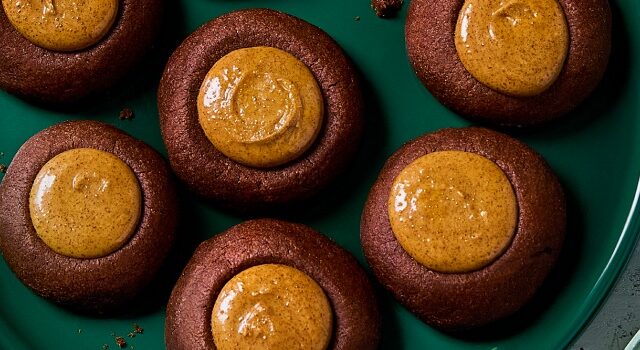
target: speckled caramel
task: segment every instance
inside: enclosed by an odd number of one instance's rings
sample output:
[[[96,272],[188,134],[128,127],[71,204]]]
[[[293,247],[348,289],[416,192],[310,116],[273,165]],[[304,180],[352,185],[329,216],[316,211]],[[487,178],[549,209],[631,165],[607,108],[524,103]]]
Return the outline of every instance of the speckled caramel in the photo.
[[[167,63],[158,91],[158,103],[162,135],[173,170],[193,191],[226,206],[244,209],[269,208],[306,199],[324,188],[346,168],[358,147],[363,128],[363,98],[355,69],[338,44],[325,32],[313,25],[293,16],[267,9],[248,9],[225,14],[205,24],[189,36],[176,50]],[[321,88],[325,112],[323,126],[314,143],[303,155],[284,165],[272,168],[248,167],[232,160],[216,149],[206,136],[199,124],[197,110],[197,95],[204,78],[215,62],[228,53],[238,49],[258,46],[267,46],[277,48],[292,54],[309,68]]]
[[[447,330],[459,330],[481,326],[512,314],[521,308],[536,292],[555,263],[564,239],[566,228],[566,203],[561,184],[542,157],[526,145],[504,134],[483,128],[444,129],[424,135],[407,143],[389,158],[372,188],[364,208],[361,223],[361,242],[365,256],[378,280],[405,306],[419,318],[435,327]],[[480,269],[465,273],[444,273],[432,270],[414,260],[402,247],[396,238],[390,225],[388,210],[388,201],[393,181],[406,166],[419,157],[438,151],[456,151],[471,152],[489,159],[503,171],[511,184],[518,203],[518,222],[512,242],[502,255],[490,264]]]
[[[35,44],[49,50],[58,51],[71,51],[80,50],[95,44],[106,35],[114,23],[118,10],[118,0],[1,0],[7,16],[13,25],[22,35]]]
[[[327,349],[336,350],[377,350],[380,337],[380,317],[373,289],[365,272],[350,254],[325,236],[306,226],[273,219],[249,220],[233,227],[200,244],[184,269],[173,290],[167,306],[165,328],[165,339],[167,350],[207,349],[216,350],[211,325],[212,310],[222,288],[234,276],[254,266],[269,264],[285,265],[299,270],[314,280],[323,290],[330,304],[333,315],[332,337]]]
[[[320,286],[306,274],[292,267],[278,264],[265,264],[249,268],[239,273],[226,283],[219,294],[212,312],[212,331],[217,350],[262,350],[277,349],[324,350],[328,346],[332,332],[332,314],[330,305]]]
[[[141,190],[134,173],[125,163],[111,153],[85,148],[66,151],[54,157],[45,164],[36,177],[30,193],[30,212],[33,225],[39,237],[52,249],[62,255],[78,258],[95,258],[104,256],[118,249],[127,242],[136,229],[141,212]]]
[[[168,167],[160,155],[146,144],[113,127],[94,121],[72,121],[55,125],[39,132],[22,145],[12,161],[0,185],[0,249],[7,264],[19,279],[27,286],[43,297],[78,311],[102,314],[111,314],[119,312],[152,281],[160,269],[173,243],[178,211],[174,186]],[[122,160],[133,171],[141,189],[143,201],[142,213],[135,233],[121,248],[106,256],[92,259],[77,259],[58,254],[47,246],[36,234],[29,212],[29,194],[37,174],[50,159],[66,151],[79,148],[90,148],[110,153]]]
[[[556,80],[562,69],[568,49],[569,35],[563,11],[557,0],[466,0],[458,17],[455,36],[457,53],[465,68],[479,81],[497,91],[516,96],[532,96],[543,92]]]
[[[131,68],[139,62],[151,47],[158,31],[162,18],[163,1],[153,0],[118,0],[119,9],[114,23],[104,37],[95,44],[84,49],[68,52],[49,50],[34,44],[17,31],[7,17],[3,7],[0,7],[0,41],[2,48],[0,52],[0,88],[31,101],[50,104],[63,104],[72,102],[108,89],[130,72]],[[41,1],[29,0],[34,3]]]
[[[279,49],[264,46],[234,50],[215,63],[203,81],[198,97],[198,108],[199,122],[208,138],[216,148],[228,157],[247,166],[264,167],[272,167],[284,164],[298,157],[310,147],[321,129],[324,111],[321,91],[312,73],[304,64],[291,54]]]
[[[395,236],[404,249],[418,262],[432,270],[449,273],[469,272],[481,268],[496,259],[508,246],[512,239],[517,220],[517,203],[509,181],[500,168],[488,159],[473,153],[456,151],[441,151],[427,154],[413,161],[398,174],[391,187],[388,206],[390,222]]]
[[[538,125],[563,116],[586,98],[597,85],[605,72],[611,47],[611,11],[607,0],[558,0],[565,16],[569,33],[569,46],[567,56],[559,76],[549,88],[537,95],[525,97],[508,95],[495,90],[474,78],[467,70],[459,58],[455,43],[455,29],[464,0],[412,0],[409,5],[405,28],[407,52],[410,62],[418,77],[435,98],[447,107],[468,118],[496,125],[519,127]]]

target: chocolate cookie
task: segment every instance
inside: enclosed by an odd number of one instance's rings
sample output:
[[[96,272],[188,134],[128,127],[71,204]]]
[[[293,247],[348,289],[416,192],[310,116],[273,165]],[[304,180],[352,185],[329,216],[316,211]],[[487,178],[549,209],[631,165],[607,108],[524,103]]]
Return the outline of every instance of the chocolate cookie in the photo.
[[[480,326],[514,313],[533,296],[556,261],[564,239],[566,223],[565,202],[563,191],[556,177],[542,158],[527,146],[505,135],[484,128],[464,128],[460,129],[444,129],[421,137],[408,143],[389,158],[371,191],[365,206],[361,223],[361,239],[364,253],[376,276],[395,296],[399,301],[426,323],[445,330],[465,329]],[[504,174],[510,183],[517,202],[517,219],[512,239],[503,252],[485,266],[471,271],[446,273],[435,271],[416,261],[401,245],[391,226],[388,208],[393,183],[402,170],[418,158],[441,151],[461,151],[479,155],[493,162]]]
[[[143,57],[152,44],[161,22],[162,9],[161,0],[120,0],[118,4],[118,12],[110,31],[96,44],[87,48],[66,52],[49,50],[36,45],[20,34],[9,20],[3,8],[0,5],[0,41],[3,45],[0,55],[0,88],[24,98],[47,103],[68,103],[109,88],[118,80],[124,77]]]
[[[170,58],[160,84],[158,99],[162,134],[174,172],[198,194],[235,207],[258,206],[288,202],[308,197],[329,183],[347,164],[355,152],[362,131],[362,98],[354,70],[339,46],[322,30],[295,17],[267,9],[249,9],[226,14],[205,24],[188,37]],[[321,90],[324,103],[324,118],[323,125],[315,141],[306,152],[289,163],[271,168],[256,168],[243,165],[222,154],[208,139],[199,122],[197,103],[198,92],[208,72],[222,57],[235,50],[260,46],[266,46],[286,51],[306,65],[313,74]]]
[[[99,122],[87,121],[74,121],[55,125],[33,136],[20,149],[11,163],[0,187],[0,248],[7,263],[21,281],[43,297],[77,310],[95,313],[110,312],[129,301],[150,282],[159,269],[173,242],[177,210],[174,187],[168,169],[160,155],[145,144],[117,129]],[[130,238],[122,243],[121,247],[106,255],[94,258],[77,258],[57,252],[61,245],[45,243],[32,221],[33,210],[30,194],[41,169],[55,157],[69,151],[88,148],[94,152],[105,152],[118,158],[130,168],[140,189],[142,201],[139,219]],[[89,178],[76,176],[73,180],[73,190],[81,191],[91,185]],[[104,181],[98,185],[101,191],[108,191],[118,185]],[[50,184],[56,180],[50,177],[44,181]],[[101,198],[95,195],[96,206]]]
[[[165,333],[167,349],[216,349],[212,332],[212,310],[222,288],[233,277],[249,268],[266,264],[279,264],[292,267],[308,275],[322,288],[328,299],[334,315],[333,336],[329,344],[329,349],[376,349],[379,339],[380,321],[373,291],[364,272],[350,254],[325,237],[306,226],[268,219],[245,222],[233,227],[200,245],[183,272],[172,293],[168,306]]]
[[[456,25],[463,4],[463,0],[452,0],[438,1],[419,0],[411,2],[405,28],[407,48],[409,59],[420,80],[439,101],[456,112],[472,119],[494,124],[513,127],[533,125],[551,120],[567,113],[588,96],[596,86],[604,74],[609,57],[611,41],[611,14],[608,2],[604,0],[559,0],[560,4],[565,16],[569,34],[569,43],[568,52],[561,71],[553,84],[541,93],[527,97],[507,95],[492,89],[475,78],[467,71],[457,52],[454,37]]]

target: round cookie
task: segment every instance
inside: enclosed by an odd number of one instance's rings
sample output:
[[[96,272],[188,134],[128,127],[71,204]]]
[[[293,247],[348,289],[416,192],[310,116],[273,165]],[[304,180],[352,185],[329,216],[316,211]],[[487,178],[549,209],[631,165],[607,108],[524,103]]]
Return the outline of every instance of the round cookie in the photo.
[[[50,50],[34,44],[17,30],[7,16],[4,7],[0,7],[0,40],[3,44],[3,48],[0,52],[0,88],[18,96],[38,102],[58,104],[71,102],[106,89],[124,77],[143,57],[152,44],[160,25],[162,14],[162,3],[157,0],[118,0],[117,13],[113,23],[105,34],[100,35],[97,43],[74,51]],[[67,44],[59,49],[74,48]],[[9,3],[14,0],[2,0]]]
[[[569,48],[564,64],[556,80],[544,92],[531,96],[513,96],[492,89],[472,76],[463,64],[456,49],[455,32],[459,14],[463,4],[463,0],[448,0],[436,2],[424,0],[411,1],[405,28],[406,43],[409,59],[417,75],[430,92],[444,105],[468,118],[492,124],[513,127],[527,126],[542,123],[564,115],[586,98],[594,89],[604,74],[609,57],[611,42],[611,14],[608,2],[604,0],[559,0],[569,30]]]
[[[328,300],[333,312],[333,336],[327,349],[376,349],[379,340],[380,320],[373,290],[364,272],[350,254],[322,235],[306,226],[270,219],[245,221],[202,243],[198,248],[183,272],[173,291],[167,307],[167,317],[165,327],[165,337],[167,349],[216,349],[211,326],[212,310],[221,290],[234,276],[253,267],[268,264],[278,264],[295,268],[313,279],[322,289]]]
[[[483,128],[464,128],[460,129],[445,129],[419,137],[403,146],[388,159],[370,193],[363,212],[361,224],[361,241],[365,255],[378,279],[390,290],[399,301],[426,323],[445,330],[456,330],[477,327],[507,316],[517,311],[533,296],[555,263],[563,242],[566,228],[566,205],[563,190],[556,177],[543,159],[529,147],[503,134]],[[438,272],[419,263],[403,249],[391,226],[388,208],[389,197],[396,177],[410,164],[421,157],[442,151],[458,151],[474,153],[491,161],[500,168],[511,184],[517,203],[517,224],[511,241],[504,252],[487,265],[468,272]]]
[[[174,53],[168,63],[160,84],[158,98],[162,134],[174,172],[197,193],[230,206],[241,207],[256,207],[283,203],[306,198],[325,186],[344,168],[355,153],[362,131],[362,99],[355,72],[348,59],[337,44],[324,32],[315,26],[287,14],[265,9],[251,9],[229,13],[207,23],[190,35]],[[198,92],[210,68],[224,56],[236,50],[262,46],[272,47],[288,52],[308,67],[321,89],[324,105],[323,124],[315,141],[305,153],[288,163],[276,167],[259,168],[243,165],[222,154],[208,139],[199,122],[197,104]]]
[[[14,158],[0,186],[0,249],[8,265],[22,282],[41,296],[79,311],[98,313],[112,312],[132,299],[150,282],[161,266],[173,243],[177,216],[176,195],[169,171],[162,157],[148,146],[115,128],[98,122],[88,121],[75,121],[62,123],[46,129],[32,137],[23,145]],[[34,227],[30,213],[30,193],[35,180],[42,168],[57,156],[80,149],[91,149],[112,154],[129,167],[137,180],[142,199],[140,216],[134,232],[120,248],[112,252],[103,252],[91,258],[76,258],[66,252],[58,253],[40,238]],[[79,186],[91,185],[86,178],[76,178]]]

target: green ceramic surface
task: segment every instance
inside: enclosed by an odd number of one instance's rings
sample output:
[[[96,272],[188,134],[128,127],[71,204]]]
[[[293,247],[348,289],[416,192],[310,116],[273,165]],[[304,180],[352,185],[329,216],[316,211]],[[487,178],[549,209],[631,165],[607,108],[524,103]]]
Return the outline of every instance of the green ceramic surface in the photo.
[[[383,349],[556,349],[565,347],[577,336],[604,298],[627,260],[636,239],[639,222],[634,200],[640,171],[640,84],[640,23],[640,1],[622,0],[613,3],[614,41],[610,67],[603,82],[594,94],[565,119],[535,131],[511,133],[538,151],[546,158],[565,186],[569,205],[569,230],[565,246],[558,265],[534,300],[515,316],[485,329],[452,336],[436,331],[415,318],[377,284],[383,316]],[[383,20],[375,16],[367,0],[284,1],[216,0],[167,0],[168,9],[161,42],[141,70],[130,74],[124,82],[92,103],[87,103],[65,110],[54,110],[35,106],[5,93],[0,93],[0,163],[8,164],[22,143],[34,134],[50,125],[69,119],[95,119],[114,125],[145,141],[165,155],[160,135],[155,93],[162,69],[169,54],[186,35],[208,20],[232,10],[258,6],[281,10],[300,17],[318,26],[335,38],[353,60],[361,75],[367,105],[366,118],[367,128],[361,149],[350,169],[324,193],[298,212],[283,214],[286,219],[304,223],[326,234],[353,253],[366,266],[359,243],[359,218],[369,189],[386,159],[402,144],[424,133],[446,127],[459,127],[471,124],[438,103],[419,82],[407,61],[403,33],[407,5],[397,19]],[[182,217],[177,248],[160,280],[123,317],[100,319],[71,313],[38,297],[20,283],[2,260],[0,264],[0,349],[101,349],[104,343],[115,349],[114,334],[124,336],[131,349],[163,349],[164,309],[170,290],[184,264],[199,242],[247,218],[222,211],[181,188]],[[136,112],[134,121],[120,121],[117,114],[126,106]],[[134,322],[144,327],[144,333],[133,338],[126,337]],[[38,257],[25,257],[38,263]]]

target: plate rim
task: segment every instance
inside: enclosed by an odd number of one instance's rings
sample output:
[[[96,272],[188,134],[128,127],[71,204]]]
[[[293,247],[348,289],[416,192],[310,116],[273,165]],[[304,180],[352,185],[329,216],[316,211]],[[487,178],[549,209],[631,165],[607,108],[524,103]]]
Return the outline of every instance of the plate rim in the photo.
[[[572,334],[567,334],[560,342],[560,348],[566,349],[577,341],[591,323],[611,295],[615,286],[636,249],[640,236],[640,175],[638,175],[634,196],[618,240],[604,268],[591,289],[585,298],[579,311],[569,327],[575,330]]]

